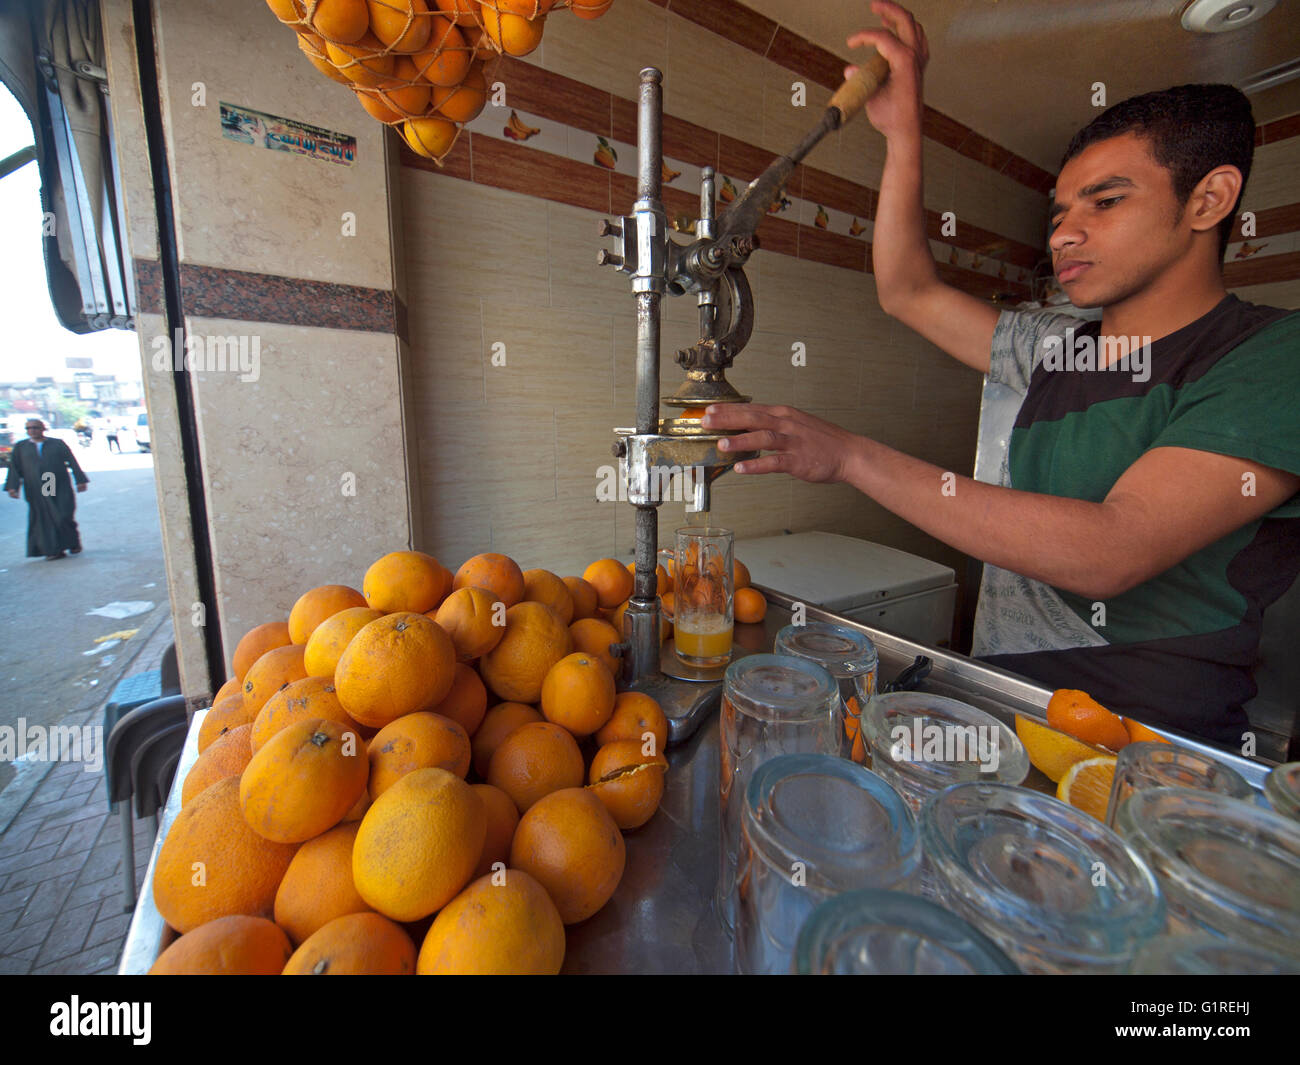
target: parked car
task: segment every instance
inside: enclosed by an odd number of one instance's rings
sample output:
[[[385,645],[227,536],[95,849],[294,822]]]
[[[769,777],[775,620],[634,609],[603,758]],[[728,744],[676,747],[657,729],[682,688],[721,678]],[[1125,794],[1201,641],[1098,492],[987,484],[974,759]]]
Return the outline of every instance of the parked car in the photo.
[[[0,468],[7,468],[10,463],[11,455],[15,441],[15,435],[12,431],[5,429],[0,429]]]
[[[140,413],[137,418],[134,433],[138,449],[147,452],[151,450],[151,440],[147,413]]]

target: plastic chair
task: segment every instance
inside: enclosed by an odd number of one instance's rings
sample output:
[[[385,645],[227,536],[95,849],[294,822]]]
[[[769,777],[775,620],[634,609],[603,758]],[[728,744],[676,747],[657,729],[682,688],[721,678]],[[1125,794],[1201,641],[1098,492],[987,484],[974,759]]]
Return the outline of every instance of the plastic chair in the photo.
[[[180,694],[181,690],[175,644],[171,643],[164,651],[160,667],[160,696]]]
[[[160,809],[164,807],[171,790],[175,775],[183,749],[183,745],[159,765],[151,785],[156,796],[156,806]]]
[[[139,818],[153,817],[156,825],[158,811],[166,802],[166,795],[159,796],[156,784],[159,771],[163,764],[183,747],[188,728],[188,721],[180,721],[153,734],[135,750],[131,762],[131,775],[135,816]]]
[[[103,718],[103,735],[109,736],[116,725],[125,715],[145,704],[161,698],[164,694],[161,682],[162,670],[152,670],[125,677],[116,685],[104,709]],[[111,807],[116,801],[110,792],[108,799]]]
[[[151,701],[130,711],[114,725],[108,735],[104,765],[110,808],[117,807],[120,816],[124,861],[124,889],[128,910],[133,909],[135,903],[133,831],[132,808],[129,801],[134,789],[133,766],[137,752],[155,736],[179,724],[183,730],[188,724],[185,700],[181,694]]]

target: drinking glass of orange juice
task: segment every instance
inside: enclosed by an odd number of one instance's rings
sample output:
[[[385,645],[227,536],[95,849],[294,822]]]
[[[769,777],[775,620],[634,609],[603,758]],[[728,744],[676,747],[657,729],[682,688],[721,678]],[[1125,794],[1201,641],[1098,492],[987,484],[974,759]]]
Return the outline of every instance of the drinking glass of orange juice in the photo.
[[[724,665],[730,660],[732,643],[734,584],[733,553],[734,534],[731,530],[706,526],[691,526],[677,529],[674,571],[674,639],[678,656],[689,665],[706,668]]]

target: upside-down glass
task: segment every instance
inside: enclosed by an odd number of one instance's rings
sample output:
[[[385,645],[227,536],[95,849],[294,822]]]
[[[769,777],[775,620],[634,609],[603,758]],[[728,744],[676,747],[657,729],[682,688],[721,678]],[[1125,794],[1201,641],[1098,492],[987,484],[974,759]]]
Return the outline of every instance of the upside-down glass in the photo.
[[[1119,808],[1137,791],[1155,787],[1178,787],[1208,790],[1243,799],[1252,799],[1254,793],[1244,778],[1232,768],[1204,754],[1178,745],[1154,742],[1138,742],[1129,744],[1119,751],[1106,812],[1106,825],[1114,828]]]
[[[923,898],[901,892],[869,889],[845,893],[823,902],[801,928],[795,950],[795,973],[805,975],[998,975],[1019,973],[1019,969],[993,941],[957,915]]]
[[[774,644],[774,653],[794,655],[819,662],[837,679],[840,689],[843,730],[842,754],[858,762],[863,762],[863,743],[859,740],[861,708],[875,692],[878,674],[878,655],[875,646],[866,635],[848,627],[825,622],[811,622],[801,625],[787,625],[778,632]]]
[[[894,790],[869,770],[833,755],[781,755],[758,766],[744,793],[735,932],[737,971],[747,974],[789,974],[799,930],[815,908],[829,897],[847,891],[871,887],[906,890],[915,885],[921,857],[915,818]]]
[[[955,699],[918,692],[877,693],[863,708],[862,727],[871,766],[918,812],[928,796],[952,784],[971,781],[1019,785],[1026,779],[1030,766],[1027,753],[1015,732],[984,711]]]
[[[1115,828],[1156,873],[1168,902],[1170,930],[1176,933],[1212,932],[1234,943],[1248,943],[1290,955],[1300,953],[1300,825],[1252,802],[1211,791],[1176,788],[1150,788],[1135,793],[1120,807]]]
[[[991,937],[1027,973],[1123,973],[1140,943],[1160,932],[1165,922],[1165,903],[1152,870],[1124,840],[1093,817],[1054,798],[1026,789],[1003,784],[961,783],[934,794],[925,802],[920,819],[923,851],[940,890],[938,901]]]
[[[1266,776],[1264,784],[1264,794],[1273,811],[1294,820],[1300,821],[1300,762],[1292,762],[1277,766]]]
[[[732,644],[734,596],[733,532],[718,527],[698,526],[677,529],[673,580],[674,624],[674,642],[678,656],[689,665],[704,668],[721,666],[730,660]]]
[[[836,755],[839,749],[838,686],[826,669],[811,661],[790,656],[751,655],[736,661],[726,669],[719,723],[720,745],[719,818],[720,845],[719,872],[715,897],[719,918],[729,933],[734,926],[735,893],[741,830],[741,813],[746,787],[758,767],[777,755],[803,753]]]

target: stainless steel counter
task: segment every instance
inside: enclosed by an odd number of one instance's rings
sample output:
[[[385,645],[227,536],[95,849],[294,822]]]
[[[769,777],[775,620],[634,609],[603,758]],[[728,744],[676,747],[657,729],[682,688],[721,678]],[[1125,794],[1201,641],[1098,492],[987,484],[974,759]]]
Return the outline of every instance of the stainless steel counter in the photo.
[[[727,973],[732,971],[731,945],[715,915],[712,900],[718,861],[719,740],[716,711],[685,741],[667,752],[670,766],[663,805],[648,824],[626,835],[627,862],[623,878],[611,901],[589,920],[569,929],[565,973]],[[878,646],[881,682],[890,681],[920,653],[931,657],[934,667],[918,689],[960,699],[982,708],[1012,726],[1017,713],[1043,721],[1051,691],[1025,679],[943,649],[931,648],[808,606],[807,620],[835,622],[865,632]],[[152,904],[152,857],[118,972],[143,973],[173,937]],[[735,641],[751,651],[770,652],[778,631],[790,622],[792,602],[779,593],[764,589],[770,604],[764,623],[736,626]],[[181,783],[197,755],[196,738],[202,714],[195,716],[169,800],[161,819],[164,833],[178,811]],[[1270,766],[1174,737],[1236,768],[1257,789]],[[1025,785],[1052,793],[1055,786],[1034,769]]]

